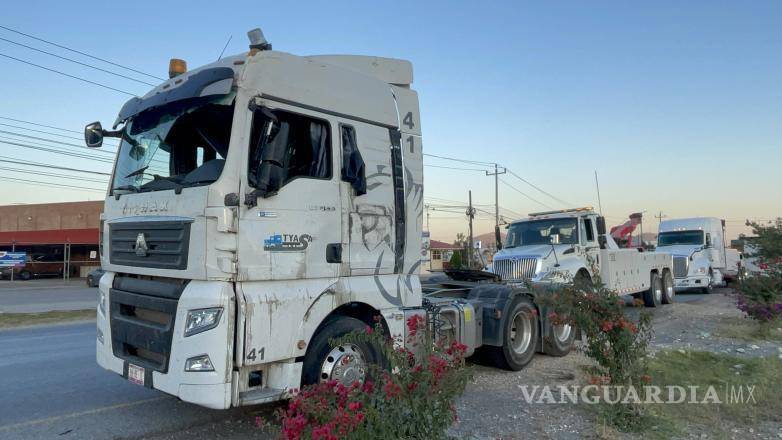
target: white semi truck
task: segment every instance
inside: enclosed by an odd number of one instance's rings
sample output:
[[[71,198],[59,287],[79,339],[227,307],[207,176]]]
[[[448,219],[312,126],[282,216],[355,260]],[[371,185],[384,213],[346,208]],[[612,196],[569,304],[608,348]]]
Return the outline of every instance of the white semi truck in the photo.
[[[502,248],[494,256],[491,271],[510,283],[522,284],[526,282],[549,284],[591,281],[597,274],[605,286],[621,295],[632,295],[642,299],[649,308],[672,303],[675,292],[672,272],[673,262],[670,254],[662,252],[640,252],[636,249],[620,249],[605,231],[605,220],[590,207],[529,214],[528,218],[512,222],[507,227],[507,236]]]
[[[657,250],[673,254],[675,287],[678,291],[696,289],[710,294],[714,286],[720,286],[723,282],[723,273],[726,268],[726,261],[727,257],[724,236],[724,224],[721,219],[710,217],[700,217],[664,220],[659,224]]]
[[[545,342],[554,330],[526,290],[498,282],[493,275],[459,272],[453,278],[422,286],[419,277],[423,197],[422,141],[417,93],[412,88],[412,67],[408,61],[365,56],[297,56],[273,50],[258,29],[250,31],[250,51],[189,71],[181,60],[171,60],[169,80],[123,106],[111,132],[95,122],[84,128],[87,146],[100,147],[106,135],[121,139],[101,223],[101,263],[106,272],[100,281],[97,317],[97,364],[131,381],[213,409],[267,402],[288,397],[291,389],[327,379],[351,383],[364,378],[368,364],[379,361],[377,348],[361,344],[331,345],[335,338],[379,321],[400,344],[407,340],[406,320],[418,314],[440,323],[437,334],[466,343],[469,355],[479,348],[489,353],[500,366],[516,370],[528,363],[537,350],[564,356],[573,338]]]

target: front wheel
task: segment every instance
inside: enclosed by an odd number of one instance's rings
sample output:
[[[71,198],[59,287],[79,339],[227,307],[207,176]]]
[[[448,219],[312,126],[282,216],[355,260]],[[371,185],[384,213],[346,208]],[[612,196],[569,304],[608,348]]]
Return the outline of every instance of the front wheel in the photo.
[[[32,275],[30,271],[24,270],[19,273],[19,278],[22,280],[26,281],[31,279],[32,277]]]
[[[370,376],[369,365],[381,365],[382,356],[378,348],[363,341],[359,341],[334,345],[328,341],[338,339],[356,330],[363,330],[368,326],[364,322],[352,317],[338,316],[328,320],[313,338],[308,349],[303,363],[302,386],[333,380],[347,386],[357,381],[362,382]]]
[[[507,309],[507,317],[502,329],[503,339],[503,345],[499,347],[489,347],[489,353],[497,367],[514,371],[522,370],[532,359],[536,351],[536,346],[539,336],[539,330],[536,309],[528,298],[521,296],[516,296]]]
[[[675,292],[674,281],[670,271],[666,270],[663,274],[662,285],[663,289],[662,302],[664,304],[672,304],[674,301]]]
[[[702,288],[702,293],[705,294],[712,294],[713,292],[713,273],[711,269],[709,271],[709,276],[708,280],[707,285],[706,287]]]
[[[644,303],[646,307],[656,307],[660,305],[662,301],[663,291],[662,281],[657,273],[652,273],[650,277],[650,286],[648,290],[644,292],[643,297]]]

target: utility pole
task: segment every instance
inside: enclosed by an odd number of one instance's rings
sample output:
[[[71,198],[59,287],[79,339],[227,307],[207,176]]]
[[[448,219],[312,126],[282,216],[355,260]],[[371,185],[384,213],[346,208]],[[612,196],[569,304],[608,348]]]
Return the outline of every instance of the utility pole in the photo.
[[[472,202],[471,189],[468,194],[469,205],[466,214],[468,217],[469,225],[468,254],[468,268],[472,270],[473,264],[472,265],[473,256],[474,239],[473,236],[473,219],[475,215],[476,210],[472,207]]]
[[[663,212],[662,211],[658,211],[660,212],[656,215],[654,217],[658,219],[658,229],[659,231],[659,227],[663,218],[667,218],[667,215],[663,214]]]
[[[485,170],[486,176],[494,176],[495,178],[495,228],[499,227],[499,213],[498,192],[498,175],[507,173],[507,169],[503,167],[501,172],[499,171],[499,167],[497,163],[494,163],[494,171],[495,172],[491,173]]]

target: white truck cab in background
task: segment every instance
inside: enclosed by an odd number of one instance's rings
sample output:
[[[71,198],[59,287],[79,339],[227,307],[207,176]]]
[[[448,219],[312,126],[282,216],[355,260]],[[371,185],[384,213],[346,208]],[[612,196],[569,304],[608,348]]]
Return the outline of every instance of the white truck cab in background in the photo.
[[[643,298],[646,305],[651,307],[672,302],[673,296],[672,261],[669,254],[658,252],[640,252],[636,249],[620,249],[605,231],[605,220],[590,207],[530,214],[528,218],[511,222],[507,227],[507,237],[502,249],[496,253],[489,271],[499,275],[504,281],[520,283],[527,281],[534,283],[566,283],[593,279],[598,273],[604,285],[618,294],[623,295],[631,294]]]
[[[673,254],[675,286],[677,290],[699,289],[706,293],[710,293],[714,287],[723,284],[723,274],[726,268],[726,249],[724,237],[724,224],[722,220],[712,217],[699,217],[695,218],[670,219],[662,221],[659,226],[657,250]]]

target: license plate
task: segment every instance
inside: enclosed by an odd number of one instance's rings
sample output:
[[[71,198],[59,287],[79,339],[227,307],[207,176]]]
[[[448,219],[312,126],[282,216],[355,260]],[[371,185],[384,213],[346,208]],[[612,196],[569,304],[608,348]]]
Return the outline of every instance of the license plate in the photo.
[[[144,386],[145,372],[145,368],[131,364],[128,364],[128,380],[133,383]]]

